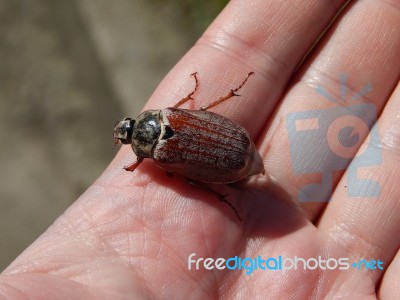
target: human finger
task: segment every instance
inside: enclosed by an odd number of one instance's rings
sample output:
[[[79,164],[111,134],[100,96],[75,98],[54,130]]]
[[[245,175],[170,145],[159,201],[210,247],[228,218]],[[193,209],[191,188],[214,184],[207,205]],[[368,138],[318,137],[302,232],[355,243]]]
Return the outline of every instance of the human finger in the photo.
[[[318,229],[325,237],[328,252],[337,257],[349,256],[353,261],[368,260],[378,260],[382,262],[381,268],[371,268],[362,273],[356,268],[338,274],[337,281],[343,283],[342,288],[352,289],[356,280],[347,283],[344,277],[349,276],[363,280],[367,279],[377,284],[400,247],[400,237],[398,233],[400,226],[400,187],[398,183],[398,177],[400,173],[400,133],[398,122],[400,115],[400,82],[380,117],[378,122],[371,131],[370,136],[362,145],[337,187],[328,206],[320,220]]]
[[[399,77],[400,63],[399,57],[400,49],[400,9],[394,9],[396,2],[390,1],[358,1],[352,3],[335,22],[300,70],[275,116],[261,147],[262,154],[265,158],[266,169],[281,185],[293,201],[299,201],[311,220],[315,220],[321,212],[340,178],[387,101]],[[354,136],[349,131],[352,127],[358,135]]]

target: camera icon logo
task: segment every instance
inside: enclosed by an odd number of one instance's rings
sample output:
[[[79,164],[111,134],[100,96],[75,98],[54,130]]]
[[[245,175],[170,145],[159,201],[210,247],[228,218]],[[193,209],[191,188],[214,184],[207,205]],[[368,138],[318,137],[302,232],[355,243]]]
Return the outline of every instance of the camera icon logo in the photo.
[[[375,105],[371,103],[360,103],[356,104],[346,103],[346,105],[332,107],[325,109],[289,113],[286,118],[289,140],[291,158],[293,171],[298,176],[302,175],[320,173],[322,182],[307,184],[301,187],[299,193],[299,200],[303,202],[325,202],[329,200],[333,190],[333,171],[347,170],[347,192],[350,197],[376,197],[380,195],[381,188],[378,182],[372,179],[358,178],[358,169],[381,164],[382,160],[382,154],[379,145],[379,135],[377,125],[373,126],[378,117]],[[342,101],[334,100],[323,88],[318,87],[317,91],[330,101],[334,101],[339,104],[345,104],[346,78],[342,76]],[[369,91],[369,84],[351,98],[353,101]],[[363,142],[366,146],[360,148]]]

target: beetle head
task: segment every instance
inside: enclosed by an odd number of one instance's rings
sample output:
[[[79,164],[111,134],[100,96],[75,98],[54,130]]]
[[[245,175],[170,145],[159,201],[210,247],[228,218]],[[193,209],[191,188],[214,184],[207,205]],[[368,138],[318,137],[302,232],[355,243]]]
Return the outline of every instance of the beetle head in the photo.
[[[133,127],[136,121],[130,118],[126,118],[121,121],[116,122],[113,133],[114,141],[114,146],[120,143],[125,144],[131,144],[132,140]]]

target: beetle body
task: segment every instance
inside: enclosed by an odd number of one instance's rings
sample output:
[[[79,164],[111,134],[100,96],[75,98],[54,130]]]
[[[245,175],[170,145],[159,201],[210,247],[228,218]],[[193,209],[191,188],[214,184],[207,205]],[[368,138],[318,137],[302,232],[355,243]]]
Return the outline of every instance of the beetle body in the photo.
[[[198,110],[179,109],[180,105],[192,99],[192,96],[197,89],[198,83],[196,73],[192,74],[196,81],[196,88],[186,97],[181,100],[173,107],[157,110],[147,110],[140,114],[136,120],[127,118],[116,123],[114,129],[114,134],[115,143],[130,144],[137,157],[137,162],[124,168],[129,171],[135,170],[145,158],[150,158],[159,166],[167,171],[181,175],[193,182],[212,183],[228,183],[235,182],[253,175],[265,173],[262,159],[248,133],[242,126],[223,116],[206,110],[238,95],[235,93],[242,87],[253,72],[250,72],[240,86],[232,90],[225,96]],[[241,219],[236,209],[228,202],[224,200],[225,196],[216,193],[221,201],[225,202],[234,209],[239,219]]]
[[[212,112],[197,110],[189,110],[172,108],[160,110],[143,112],[138,118],[133,129],[132,148],[136,155],[143,158],[152,158],[155,163],[164,169],[193,180],[208,183],[228,183],[237,181],[252,175],[263,173],[264,169],[261,158],[247,132],[244,128],[227,118]],[[158,137],[154,135],[150,137],[151,143],[146,144],[138,142],[143,136],[134,135],[138,128],[148,128],[150,124],[156,124]],[[143,146],[147,146],[148,152],[142,153]]]

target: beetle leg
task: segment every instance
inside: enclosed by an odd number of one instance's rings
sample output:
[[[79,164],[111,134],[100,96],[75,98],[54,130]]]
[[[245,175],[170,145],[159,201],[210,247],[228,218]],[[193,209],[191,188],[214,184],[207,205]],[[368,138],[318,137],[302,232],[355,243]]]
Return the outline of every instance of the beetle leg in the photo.
[[[230,92],[224,96],[213,102],[212,102],[206,106],[201,107],[201,108],[199,109],[204,111],[216,106],[229,99],[235,96],[241,96],[237,94],[236,94],[244,85],[247,81],[250,76],[256,73],[252,72],[249,72],[246,77],[243,81],[237,88],[230,90]]]
[[[237,210],[229,201],[225,199],[228,195],[229,194],[222,194],[201,183],[196,181],[194,181],[188,178],[186,178],[189,184],[194,185],[196,186],[204,189],[215,196],[222,202],[226,203],[235,213],[240,222],[244,221],[239,214]]]
[[[173,106],[175,108],[177,108],[186,102],[190,100],[193,100],[193,97],[192,97],[197,90],[198,88],[198,83],[197,72],[193,73],[192,72],[191,76],[194,77],[195,81],[195,86],[194,90],[185,97],[178,102],[178,103]]]
[[[124,167],[125,170],[128,171],[132,172],[142,163],[144,159],[142,158],[137,158],[137,161],[129,165]]]

